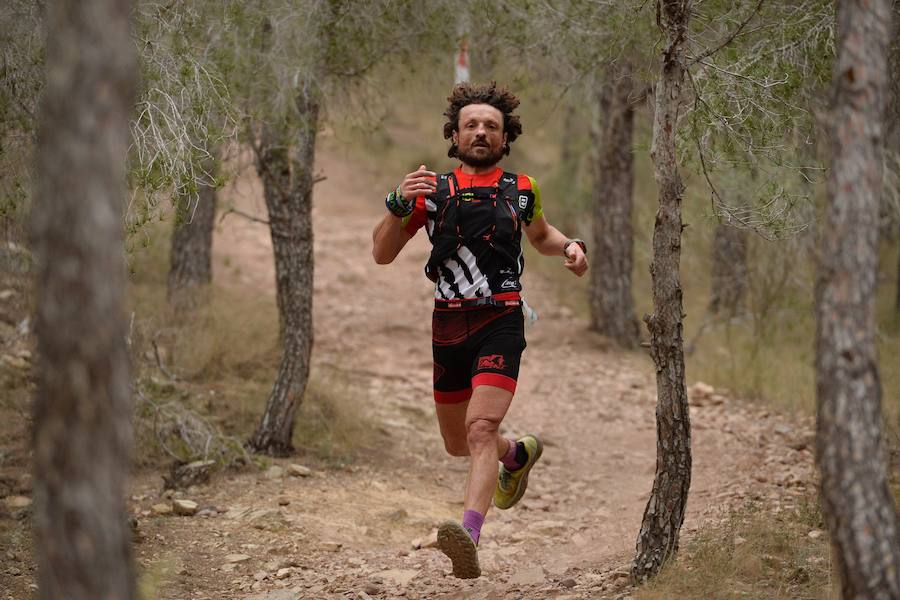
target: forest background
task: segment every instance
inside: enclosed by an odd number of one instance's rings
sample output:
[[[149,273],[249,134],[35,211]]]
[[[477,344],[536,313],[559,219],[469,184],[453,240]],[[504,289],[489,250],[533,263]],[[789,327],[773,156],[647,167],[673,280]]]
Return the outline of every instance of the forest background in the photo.
[[[398,4],[311,3],[309,14],[332,10],[330,27],[318,29],[289,3],[262,13],[233,7],[209,17],[202,3],[139,3],[135,30],[143,75],[132,132],[126,228],[131,355],[136,396],[136,472],[155,472],[198,459],[215,459],[217,468],[247,469],[268,463],[242,449],[264,411],[281,354],[278,311],[272,297],[240,285],[240,268],[221,263],[198,305],[186,311],[171,299],[169,255],[173,225],[190,221],[204,188],[225,188],[259,163],[260,150],[247,141],[266,138],[259,124],[301,137],[310,125],[296,117],[298,80],[313,88],[320,112],[314,124],[322,149],[365,172],[373,203],[420,162],[442,171],[450,167],[439,131],[460,35],[468,41],[473,81],[502,81],[519,95],[525,132],[503,167],[534,175],[541,185],[548,218],[567,234],[593,241],[591,215],[606,193],[597,180],[604,115],[601,92],[617,66],[629,61],[634,75],[634,178],[631,275],[635,317],[652,312],[650,267],[657,194],[649,152],[654,112],[640,81],[651,83],[661,42],[651,6],[638,3],[619,12],[604,4],[571,2],[568,12],[543,3],[471,3],[460,13],[436,2],[423,11]],[[707,382],[721,395],[803,418],[814,415],[815,267],[825,196],[827,152],[823,122],[834,50],[834,7],[825,2],[747,3],[736,10],[709,1],[695,5],[697,48],[713,47],[738,28],[743,32],[707,59],[716,65],[693,75],[695,98],[686,103],[679,148],[685,183],[682,252],[686,369],[689,382]],[[28,318],[34,307],[26,226],[32,192],[31,167],[42,68],[41,11],[36,4],[12,2],[4,10],[4,82],[2,106],[3,332],[4,496],[27,497],[32,343]],[[892,460],[900,442],[900,215],[898,195],[897,94],[890,105],[877,281],[876,322],[885,429]],[[365,461],[369,440],[350,401],[356,385],[315,370],[298,415],[293,447],[326,470]],[[555,301],[585,322],[591,322],[591,281],[570,279],[552,263],[529,254],[528,266],[553,283]],[[767,540],[772,534],[746,510],[737,521],[717,522],[693,538],[694,543],[733,548],[733,529]],[[716,265],[724,259],[740,292],[727,310],[711,307],[723,281]],[[30,546],[25,527],[10,511],[2,526],[14,557]],[[247,217],[239,207],[220,201],[215,226]],[[266,40],[263,13],[297,22]],[[714,253],[722,224],[740,232],[730,251]],[[780,569],[746,573],[749,587],[765,588]],[[392,35],[403,17],[417,32],[400,41]],[[213,385],[225,396],[214,403],[197,391]],[[820,526],[812,496],[810,512],[796,518]],[[307,32],[309,46],[278,46]],[[215,452],[196,447],[197,439],[215,440]],[[774,57],[765,51],[778,41],[787,49]],[[643,362],[642,349],[616,350]],[[319,59],[295,68],[298,55]],[[24,577],[8,576],[24,594]],[[896,35],[891,80],[896,88]],[[759,552],[808,552],[780,547]],[[687,556],[716,554],[701,548]]]

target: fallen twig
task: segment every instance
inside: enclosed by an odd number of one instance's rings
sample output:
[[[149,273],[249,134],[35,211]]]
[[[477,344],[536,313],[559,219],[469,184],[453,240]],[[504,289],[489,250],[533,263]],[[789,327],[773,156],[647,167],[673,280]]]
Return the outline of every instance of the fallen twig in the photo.
[[[153,337],[151,341],[152,346],[154,350],[154,354],[157,366],[162,373],[171,381],[178,381],[178,377],[174,374],[169,371],[165,366],[162,361],[157,341],[158,334]]]

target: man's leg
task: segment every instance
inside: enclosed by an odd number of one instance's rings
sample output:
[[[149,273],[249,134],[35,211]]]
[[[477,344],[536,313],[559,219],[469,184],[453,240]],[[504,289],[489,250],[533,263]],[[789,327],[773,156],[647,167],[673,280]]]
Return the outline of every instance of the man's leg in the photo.
[[[466,358],[466,379],[472,383],[473,390],[468,402],[462,428],[459,427],[460,410],[441,410],[439,414],[446,446],[458,451],[460,439],[465,436],[466,451],[470,457],[464,504],[465,509],[461,525],[458,521],[447,521],[438,528],[438,548],[451,559],[454,575],[463,578],[479,577],[481,572],[477,555],[477,545],[485,515],[489,509],[499,472],[498,459],[510,452],[510,442],[499,435],[498,429],[510,405],[515,387],[521,353],[525,346],[522,330],[522,315],[511,310],[484,309],[489,312],[467,315],[467,327],[476,334],[467,342],[477,353]],[[435,344],[435,364],[441,363],[443,348]],[[435,383],[443,382],[447,373],[436,370]],[[457,365],[462,357],[457,355],[454,361]],[[436,402],[440,400],[436,392]]]
[[[436,403],[435,408],[440,430],[447,453],[456,457],[470,456],[467,442],[466,417],[469,400],[455,403]]]
[[[466,449],[470,456],[469,467],[465,496],[463,522],[447,521],[440,526],[438,532],[438,547],[451,559],[454,575],[463,578],[479,577],[481,573],[476,547],[484,517],[490,505],[498,474],[498,457],[509,448],[509,441],[498,435],[498,428],[509,407],[513,395],[510,391],[487,385],[481,385],[474,389],[460,428],[460,409],[439,408],[438,412],[443,434],[446,426],[445,445],[449,448],[457,448],[460,432],[464,432]]]
[[[465,510],[473,510],[484,516],[488,511],[497,480],[500,456],[505,455],[510,442],[498,434],[498,429],[511,403],[513,393],[505,389],[488,385],[482,385],[475,388],[469,402],[465,422],[470,460],[464,504]]]

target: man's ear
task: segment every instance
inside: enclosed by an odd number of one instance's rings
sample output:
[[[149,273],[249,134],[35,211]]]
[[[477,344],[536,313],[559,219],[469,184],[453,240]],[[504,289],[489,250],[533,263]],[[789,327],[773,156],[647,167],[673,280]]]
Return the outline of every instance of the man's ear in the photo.
[[[506,132],[504,132],[503,135],[503,144],[504,146],[508,145],[507,142],[508,136]]]

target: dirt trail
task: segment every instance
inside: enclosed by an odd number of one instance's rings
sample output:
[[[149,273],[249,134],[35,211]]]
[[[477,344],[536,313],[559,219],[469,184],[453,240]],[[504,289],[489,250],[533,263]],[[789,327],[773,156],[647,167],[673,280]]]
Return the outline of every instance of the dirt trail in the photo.
[[[370,233],[383,208],[378,191],[390,184],[364,165],[353,164],[325,142],[318,165],[327,177],[315,190],[315,370],[326,366],[354,380],[364,391],[358,402],[384,442],[375,458],[338,471],[317,471],[307,477],[250,473],[219,479],[190,498],[218,510],[208,517],[141,519],[145,540],[137,549],[142,565],[158,574],[160,598],[495,598],[593,598],[620,595],[655,467],[655,383],[649,358],[613,351],[568,310],[553,303],[558,292],[532,269],[524,280],[528,301],[540,312],[540,320],[526,332],[528,341],[518,391],[504,425],[506,433],[541,432],[548,446],[522,503],[510,511],[492,510],[487,517],[480,554],[485,576],[474,582],[449,577],[449,562],[436,549],[413,550],[412,540],[428,537],[440,520],[461,517],[465,461],[445,455],[433,415],[431,395],[430,317],[432,288],[421,272],[428,252],[426,235],[420,233],[393,265],[379,267],[372,262]],[[776,506],[790,504],[810,481],[811,457],[806,426],[700,389],[692,399],[694,475],[685,530],[687,534],[733,501],[758,498]],[[226,219],[215,241],[217,278],[274,294],[272,257],[266,226],[233,216]],[[261,216],[265,214],[258,182],[248,170],[229,191],[236,208]],[[159,487],[146,485],[136,491],[136,511],[158,502]],[[296,460],[273,461],[285,469]],[[551,198],[546,209],[552,222]]]

